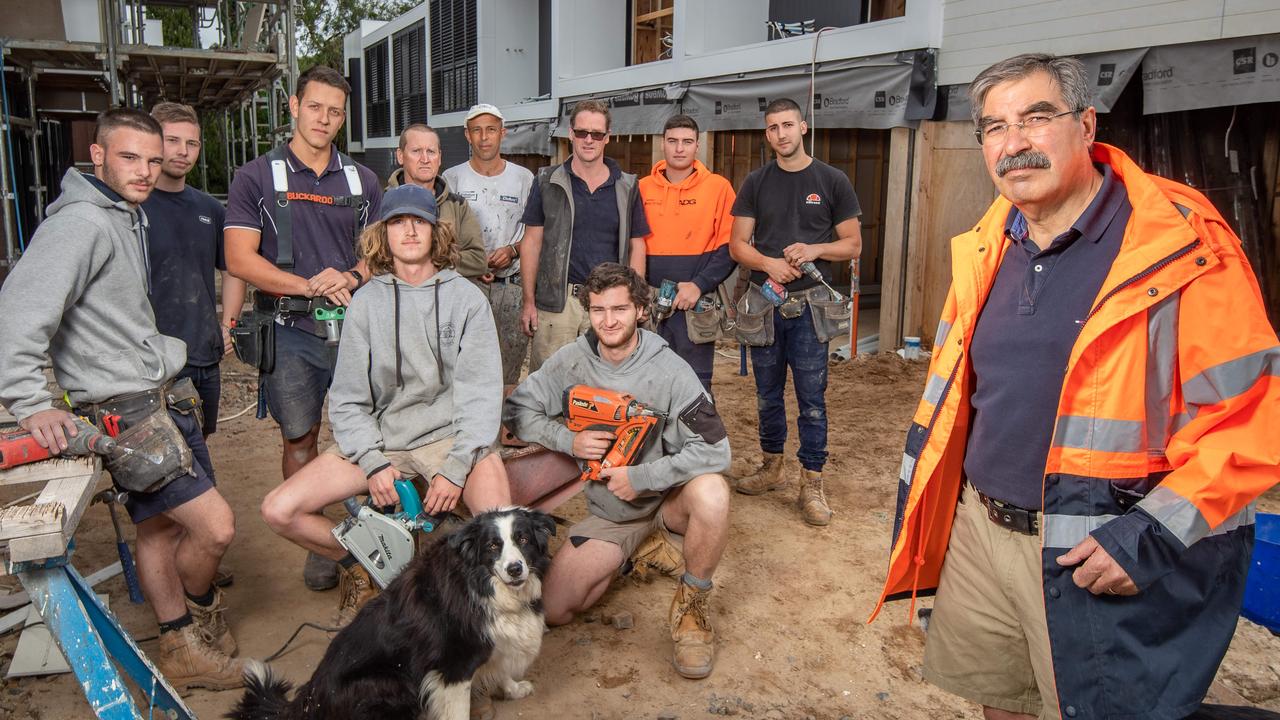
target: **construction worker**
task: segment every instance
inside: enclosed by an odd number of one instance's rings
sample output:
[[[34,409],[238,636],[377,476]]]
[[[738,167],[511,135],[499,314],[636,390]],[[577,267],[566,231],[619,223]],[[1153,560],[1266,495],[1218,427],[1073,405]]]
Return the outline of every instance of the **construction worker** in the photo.
[[[496,337],[491,313],[481,293],[451,267],[458,254],[451,227],[437,222],[437,208],[433,194],[418,185],[403,185],[385,193],[382,218],[365,230],[361,240],[361,259],[374,275],[366,288],[355,296],[347,311],[329,409],[335,444],[267,495],[260,511],[275,532],[311,551],[336,561],[342,569],[338,624],[347,625],[376,591],[367,572],[333,537],[334,522],[323,515],[325,506],[367,492],[379,507],[398,503],[393,483],[403,477],[420,477],[427,486],[423,507],[432,515],[451,512],[461,498],[474,514],[510,504],[510,491],[504,465],[490,449],[498,436],[502,393]]]
[[[1004,60],[982,71],[969,87],[977,138],[999,195],[973,229],[951,240],[954,279],[936,336],[928,383],[907,436],[888,577],[881,600],[938,591],[927,633],[923,676],[942,688],[983,705],[986,718],[1175,718],[1195,712],[1208,689],[1236,627],[1253,539],[1253,501],[1277,482],[1280,451],[1273,429],[1280,423],[1280,349],[1238,238],[1200,191],[1146,173],[1121,151],[1095,141],[1097,118],[1086,68],[1074,59],[1034,53]]]
[[[649,442],[635,464],[603,468],[600,482],[589,482],[584,490],[590,515],[569,529],[568,540],[556,554],[544,582],[543,604],[548,625],[562,625],[598,601],[629,559],[636,573],[653,571],[680,578],[669,615],[674,667],[682,676],[695,679],[710,675],[714,662],[714,634],[709,607],[712,578],[728,539],[730,491],[722,473],[730,463],[730,448],[723,422],[692,370],[657,335],[637,327],[650,302],[650,288],[634,269],[615,263],[600,263],[586,278],[579,301],[590,319],[591,332],[557,351],[508,397],[502,419],[518,438],[583,459],[601,459],[615,440],[611,432],[591,430],[572,432],[564,426],[565,388],[581,384],[633,395],[637,401],[666,415],[659,439]]]
[[[465,123],[466,135],[471,148],[471,159],[445,171],[444,176],[451,188],[468,202],[480,224],[489,271],[480,277],[478,285],[488,298],[497,325],[499,344],[503,362],[503,383],[509,385],[516,383],[527,353],[529,338],[519,329],[522,294],[519,258],[520,243],[526,229],[520,221],[533,180],[533,174],[525,168],[501,158],[501,144],[506,133],[502,113],[494,105],[478,104],[469,110]]]
[[[608,104],[595,100],[578,101],[569,115],[572,155],[567,162],[540,170],[530,192],[522,222],[527,226],[520,252],[523,291],[521,322],[524,333],[532,338],[529,364],[530,372],[537,370],[548,357],[561,347],[568,344],[590,327],[589,319],[574,296],[593,268],[603,262],[621,262],[641,273],[645,270],[644,237],[650,233],[634,175],[623,171],[617,163],[603,154],[609,141],[610,115]]]
[[[797,103],[785,98],[770,102],[764,113],[766,139],[776,158],[748,175],[733,206],[734,224],[729,248],[733,259],[751,272],[749,293],[761,297],[761,285],[769,280],[785,289],[786,302],[763,311],[773,330],[772,339],[751,347],[750,352],[758,397],[759,437],[764,459],[758,471],[737,480],[736,491],[753,496],[789,484],[782,470],[787,421],[784,397],[787,369],[791,370],[797,404],[798,456],[802,470],[798,504],[803,520],[810,525],[827,526],[832,514],[826,497],[822,473],[827,457],[826,393],[828,374],[828,339],[819,334],[829,321],[829,313],[839,313],[844,303],[834,302],[825,286],[800,271],[803,264],[811,261],[830,284],[832,263],[856,258],[861,253],[860,206],[848,176],[806,153],[803,140],[808,128]]]
[[[719,301],[717,290],[735,268],[727,247],[733,222],[730,212],[736,196],[728,180],[710,171],[698,159],[698,125],[688,115],[676,115],[666,121],[662,136],[664,159],[655,164],[650,175],[638,182],[651,232],[645,239],[648,282],[657,288],[664,281],[675,281],[677,289],[670,316],[658,318],[658,332],[676,353],[690,364],[705,389],[710,393],[720,313],[715,306]]]
[[[417,123],[407,126],[400,136],[395,158],[401,167],[392,173],[387,186],[388,190],[406,183],[424,187],[433,193],[439,210],[440,222],[453,227],[459,257],[456,268],[459,274],[469,279],[480,279],[489,272],[480,223],[466,200],[452,190],[440,172],[443,160],[438,133],[425,124]]]
[[[344,122],[350,86],[336,70],[318,65],[301,74],[288,106],[296,124],[291,141],[245,164],[236,173],[229,191],[225,229],[225,253],[230,272],[258,289],[254,309],[267,317],[267,325],[273,332],[274,361],[270,369],[262,369],[259,390],[270,413],[279,425],[283,443],[282,474],[288,478],[317,456],[323,401],[333,376],[334,355],[326,345],[325,330],[310,315],[314,298],[345,307],[354,291],[369,279],[369,271],[356,258],[355,244],[361,230],[379,212],[381,193],[376,174],[339,151],[333,143]],[[312,553],[304,566],[304,582],[315,591],[337,586],[337,566]]]
[[[106,460],[116,486],[127,491],[125,506],[136,527],[136,563],[142,591],[161,627],[156,666],[176,688],[232,689],[243,685],[244,661],[232,659],[237,644],[227,625],[222,595],[212,583],[219,563],[236,532],[232,510],[214,486],[214,476],[199,422],[199,396],[189,380],[173,382],[187,360],[183,341],[159,333],[148,296],[156,270],[150,250],[148,217],[141,208],[162,172],[164,148],[160,123],[140,110],[117,108],[99,114],[90,151],[95,170],[91,176],[71,167],[63,177],[62,191],[0,292],[0,401],[43,447],[65,449],[77,415],[86,417],[101,429],[119,426],[118,442],[136,455]],[[50,356],[57,384],[67,392],[74,415],[48,389],[42,367]],[[128,461],[133,456],[147,456],[143,464]]]

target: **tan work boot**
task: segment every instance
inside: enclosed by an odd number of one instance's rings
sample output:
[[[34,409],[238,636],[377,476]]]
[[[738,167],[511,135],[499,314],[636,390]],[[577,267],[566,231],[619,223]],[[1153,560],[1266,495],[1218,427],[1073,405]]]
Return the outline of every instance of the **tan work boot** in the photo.
[[[830,521],[832,513],[825,496],[823,478],[821,473],[805,469],[798,499],[798,504],[803,518],[806,523],[817,526],[826,526]]]
[[[234,656],[238,648],[224,615],[227,608],[224,602],[224,593],[214,584],[214,600],[212,604],[206,607],[193,602],[190,598],[186,598],[186,605],[194,623],[204,635],[206,640],[228,656]]]
[[[682,552],[669,538],[665,532],[658,530],[649,536],[639,547],[631,557],[632,566],[631,577],[639,581],[650,581],[654,573],[679,578],[684,572],[684,561]]]
[[[748,495],[758,495],[785,485],[787,480],[782,476],[782,471],[784,459],[782,453],[764,453],[762,465],[756,472],[738,479],[735,484],[735,490],[740,493]]]
[[[675,642],[673,660],[674,667],[681,676],[691,679],[705,678],[711,673],[714,661],[714,633],[710,621],[709,598],[711,590],[702,590],[680,581],[670,609],[670,621],[672,638]]]
[[[244,680],[245,661],[229,657],[206,639],[204,632],[194,622],[178,630],[167,631],[160,635],[160,652],[155,664],[157,668],[177,690],[184,693],[194,688],[203,688],[213,690],[227,690],[243,687]]]
[[[365,569],[357,563],[349,568],[344,568],[339,564],[339,593],[340,597],[337,620],[338,627],[344,627],[352,621],[363,606],[379,592]]]

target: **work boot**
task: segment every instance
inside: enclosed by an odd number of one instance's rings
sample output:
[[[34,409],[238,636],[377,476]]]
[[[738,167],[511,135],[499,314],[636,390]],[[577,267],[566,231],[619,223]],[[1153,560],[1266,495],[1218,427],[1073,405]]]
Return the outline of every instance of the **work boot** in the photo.
[[[804,521],[810,525],[819,526],[825,526],[830,522],[832,511],[829,506],[825,495],[823,479],[821,472],[804,469],[802,483],[798,499],[798,504]]]
[[[204,633],[194,622],[180,629],[161,633],[159,640],[160,650],[155,666],[176,689],[183,693],[195,688],[203,688],[213,690],[227,690],[243,687],[244,681],[245,661],[231,658],[208,641]]]
[[[190,598],[186,598],[186,605],[195,625],[199,628],[206,641],[218,648],[221,652],[229,656],[234,656],[237,651],[237,645],[224,616],[227,607],[224,602],[224,594],[216,585],[212,587],[215,598],[210,606],[203,606],[193,602]]]
[[[234,576],[232,572],[218,569],[215,574],[213,581],[213,585],[222,588],[227,587],[234,583]]]
[[[469,720],[492,720],[495,716],[495,710],[493,701],[490,695],[485,692],[481,692],[473,687],[470,701]]]
[[[758,495],[785,485],[787,480],[782,476],[782,471],[784,459],[782,453],[764,453],[761,467],[753,473],[737,480],[734,486],[737,492],[748,495]]]
[[[339,566],[339,582],[340,598],[336,624],[340,627],[344,627],[352,621],[363,606],[379,592],[365,569],[357,563],[348,568]]]
[[[630,576],[639,581],[650,581],[654,573],[679,578],[684,572],[684,561],[682,552],[670,539],[665,531],[659,530],[651,534],[639,547],[631,557],[632,568]]]
[[[328,558],[309,551],[304,568],[303,578],[307,587],[314,591],[325,591],[338,585],[338,568],[336,562]]]
[[[678,673],[685,678],[698,679],[707,677],[712,671],[714,660],[714,632],[711,626],[709,604],[710,589],[702,590],[680,581],[670,609],[670,621],[672,637],[675,643],[674,647],[673,664]]]

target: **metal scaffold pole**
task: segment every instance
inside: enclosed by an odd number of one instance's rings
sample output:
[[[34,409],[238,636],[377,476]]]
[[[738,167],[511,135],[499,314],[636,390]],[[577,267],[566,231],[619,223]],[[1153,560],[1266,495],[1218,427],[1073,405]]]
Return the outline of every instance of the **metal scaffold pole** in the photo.
[[[36,70],[30,69],[25,72],[28,98],[28,107],[32,122],[31,132],[34,188],[35,203],[34,212],[36,225],[44,220],[46,190],[44,184],[42,156],[42,132],[39,118],[36,111],[37,105],[35,87]]]

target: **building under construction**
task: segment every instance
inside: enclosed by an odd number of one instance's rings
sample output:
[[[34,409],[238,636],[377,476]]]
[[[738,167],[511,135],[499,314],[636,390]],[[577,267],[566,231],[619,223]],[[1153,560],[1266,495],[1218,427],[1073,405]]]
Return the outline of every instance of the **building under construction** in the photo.
[[[95,115],[114,105],[147,108],[162,100],[193,105],[203,118],[205,149],[191,181],[209,191],[224,191],[233,169],[255,156],[288,133],[287,95],[296,70],[293,7],[289,0],[254,2],[235,0],[59,0],[44,3],[0,0],[0,16],[5,17],[5,32],[0,38],[3,78],[0,88],[0,219],[3,225],[3,244],[0,248],[0,280],[20,255],[58,189],[62,175],[72,164],[87,169]]]

